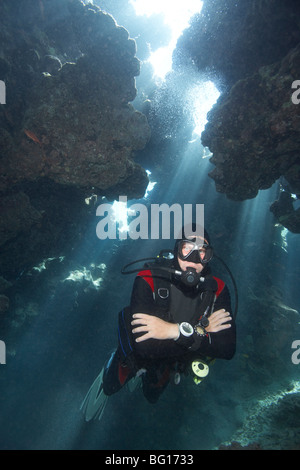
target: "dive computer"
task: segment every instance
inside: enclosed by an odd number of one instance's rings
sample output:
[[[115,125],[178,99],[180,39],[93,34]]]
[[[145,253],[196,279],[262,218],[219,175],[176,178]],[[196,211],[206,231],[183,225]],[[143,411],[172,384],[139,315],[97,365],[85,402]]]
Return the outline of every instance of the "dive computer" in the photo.
[[[192,325],[186,322],[183,322],[179,324],[179,329],[180,333],[184,336],[187,337],[191,336],[194,332]]]

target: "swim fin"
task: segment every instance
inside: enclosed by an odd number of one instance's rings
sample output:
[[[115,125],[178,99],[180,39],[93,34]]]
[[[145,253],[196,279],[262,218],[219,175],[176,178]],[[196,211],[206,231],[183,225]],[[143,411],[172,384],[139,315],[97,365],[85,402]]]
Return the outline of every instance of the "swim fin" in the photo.
[[[127,383],[127,387],[130,392],[132,393],[137,388],[142,386],[142,375],[147,372],[146,369],[143,368],[139,370],[138,371],[134,377]]]
[[[103,376],[105,368],[104,366],[100,373],[93,383],[88,392],[80,408],[84,412],[85,420],[87,421],[99,419],[100,420],[103,414],[106,405],[108,400],[108,396],[104,394],[103,387]]]

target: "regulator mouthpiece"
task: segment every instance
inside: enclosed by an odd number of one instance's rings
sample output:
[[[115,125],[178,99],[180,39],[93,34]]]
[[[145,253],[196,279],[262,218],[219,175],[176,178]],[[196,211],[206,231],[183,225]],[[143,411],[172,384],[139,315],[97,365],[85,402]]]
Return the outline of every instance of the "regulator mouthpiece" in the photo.
[[[176,274],[180,276],[181,278],[181,282],[185,285],[189,287],[194,287],[198,285],[199,283],[204,281],[204,277],[201,277],[200,273],[197,273],[195,268],[190,267],[185,271],[176,271]]]

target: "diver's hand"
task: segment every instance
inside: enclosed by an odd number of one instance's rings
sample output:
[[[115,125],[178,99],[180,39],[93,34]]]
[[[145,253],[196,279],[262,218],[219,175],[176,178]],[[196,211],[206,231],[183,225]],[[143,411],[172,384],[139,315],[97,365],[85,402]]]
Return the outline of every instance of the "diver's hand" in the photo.
[[[167,322],[155,316],[150,315],[141,313],[137,313],[132,315],[133,321],[132,319],[131,326],[140,325],[131,330],[135,334],[140,333],[144,333],[141,337],[136,338],[136,342],[144,341],[151,338],[154,339],[164,340],[167,339],[177,339],[179,331],[177,324]]]
[[[231,317],[229,312],[225,311],[225,309],[221,309],[219,310],[214,312],[209,318],[209,325],[205,328],[207,332],[212,333],[218,332],[231,327],[231,324],[226,322],[232,320],[232,317]]]

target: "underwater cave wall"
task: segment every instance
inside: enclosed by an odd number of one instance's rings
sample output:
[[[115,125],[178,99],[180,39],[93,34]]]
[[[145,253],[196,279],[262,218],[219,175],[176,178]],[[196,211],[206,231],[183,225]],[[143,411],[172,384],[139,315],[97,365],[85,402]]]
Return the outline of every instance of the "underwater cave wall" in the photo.
[[[292,1],[265,0],[241,1],[205,0],[201,14],[195,16],[190,26],[179,39],[174,56],[175,67],[179,68],[182,64],[191,61],[215,83],[223,93],[208,117],[208,123],[202,137],[203,145],[208,146],[213,154],[211,161],[216,167],[209,175],[215,180],[217,191],[224,193],[232,200],[243,200],[255,197],[260,189],[268,189],[279,177],[283,178],[291,193],[300,194],[299,161],[300,124],[299,107],[292,102],[292,83],[300,78],[300,5]],[[287,201],[278,200],[271,210],[279,222],[293,232],[300,233],[300,209],[294,210],[292,198]]]
[[[146,171],[134,161],[135,152],[144,147],[150,138],[150,128],[145,116],[134,109],[130,103],[136,97],[135,78],[139,73],[140,63],[136,56],[136,45],[125,28],[118,26],[112,17],[91,4],[86,5],[79,0],[56,0],[52,1],[22,0],[15,2],[4,0],[0,6],[0,77],[6,84],[6,104],[0,107],[0,202],[1,212],[0,243],[2,251],[0,271],[6,275],[14,275],[45,255],[60,255],[67,241],[72,244],[92,214],[84,203],[86,197],[94,195],[116,198],[123,193],[130,198],[138,198],[143,196],[148,183]]]

